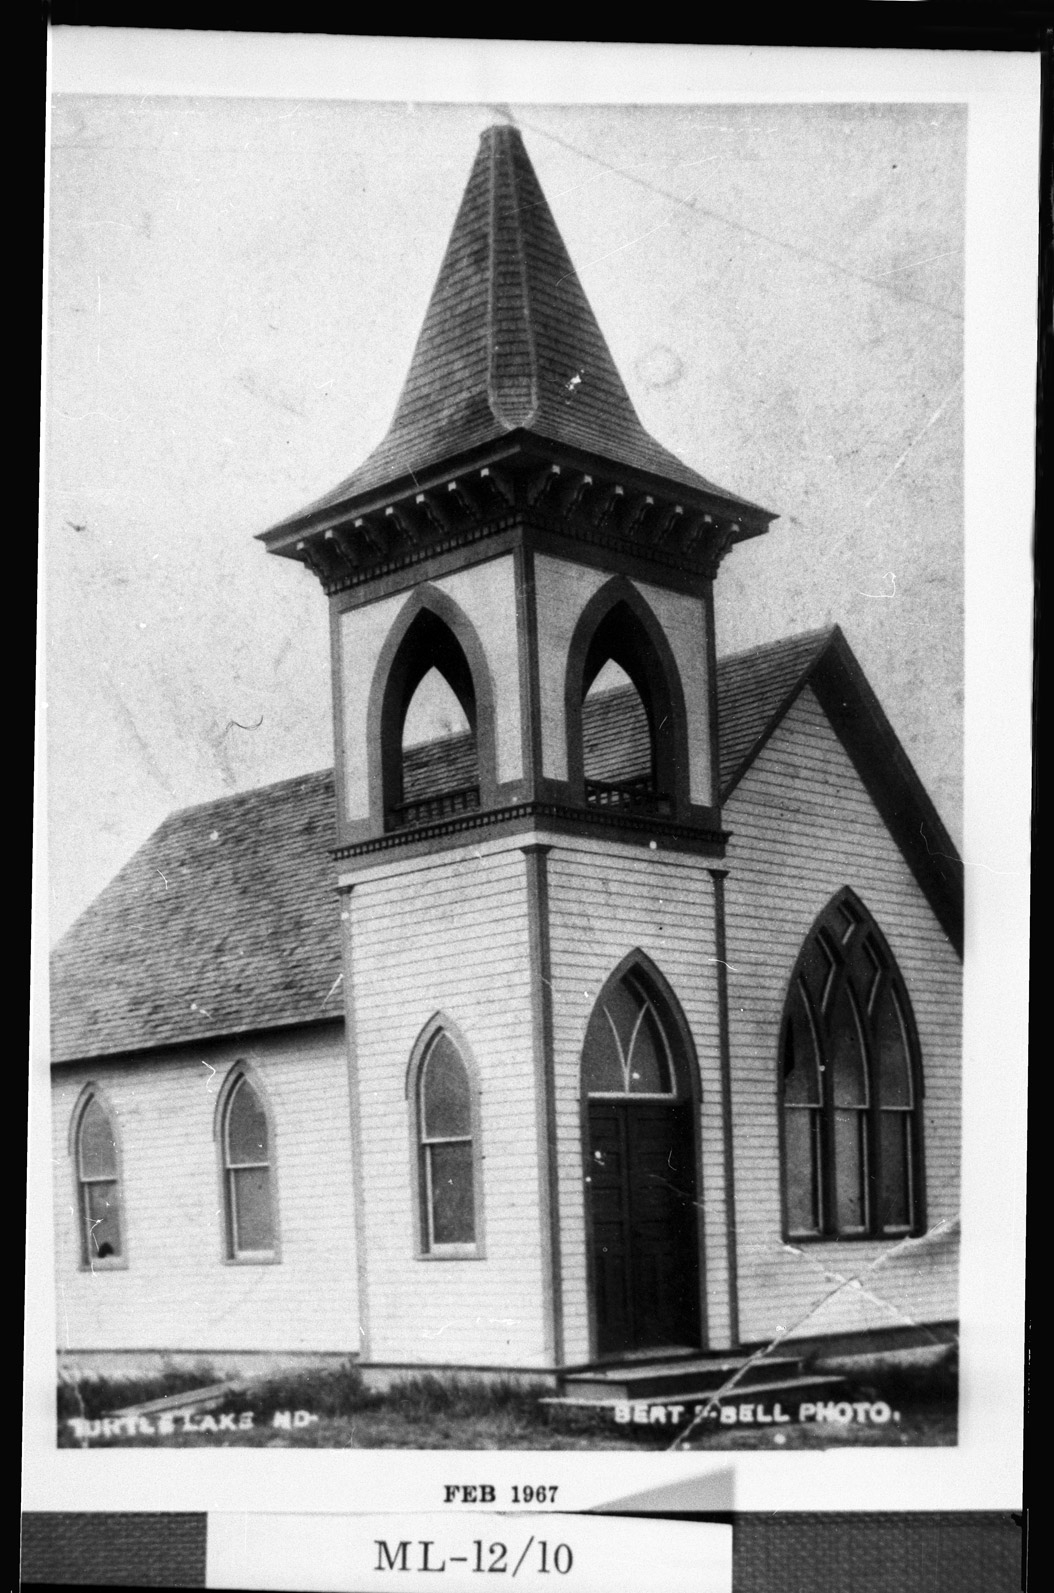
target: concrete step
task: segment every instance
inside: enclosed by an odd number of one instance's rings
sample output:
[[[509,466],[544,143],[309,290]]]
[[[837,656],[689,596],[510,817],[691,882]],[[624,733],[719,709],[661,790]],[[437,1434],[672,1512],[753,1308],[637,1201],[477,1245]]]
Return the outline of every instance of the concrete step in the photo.
[[[694,1393],[707,1392],[720,1387],[747,1364],[748,1357],[730,1357],[721,1359],[701,1358],[655,1365],[622,1364],[573,1374],[562,1380],[562,1393],[577,1400],[635,1400],[671,1397],[687,1391]],[[800,1357],[772,1356],[756,1361],[743,1376],[754,1386],[792,1379],[801,1373]]]

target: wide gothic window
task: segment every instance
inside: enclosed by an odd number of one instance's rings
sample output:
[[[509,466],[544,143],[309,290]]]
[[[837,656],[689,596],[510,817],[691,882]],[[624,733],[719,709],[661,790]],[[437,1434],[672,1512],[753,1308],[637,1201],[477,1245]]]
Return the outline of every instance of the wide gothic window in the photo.
[[[93,1266],[99,1262],[119,1260],[122,1256],[122,1237],[117,1142],[111,1118],[97,1095],[92,1092],[81,1109],[76,1132],[76,1162],[79,1194],[82,1260],[86,1266]]]
[[[676,1091],[675,1074],[666,1035],[652,999],[642,979],[630,973],[603,992],[593,1012],[587,1032],[583,1056],[583,1088],[589,1096],[672,1096]]]
[[[431,1253],[453,1253],[475,1245],[477,1236],[471,1082],[463,1058],[447,1031],[440,1029],[428,1043],[419,1068],[417,1082],[417,1114],[419,1141],[422,1250]]]
[[[243,1074],[237,1078],[227,1097],[223,1117],[223,1148],[228,1254],[233,1260],[270,1260],[276,1254],[269,1124],[261,1100],[247,1077]]]
[[[921,1137],[918,1113],[919,1073],[917,1047],[906,990],[890,952],[873,921],[856,898],[843,892],[829,907],[810,934],[792,977],[781,1030],[781,1065],[785,1218],[788,1237],[894,1237],[916,1232],[921,1222]]]

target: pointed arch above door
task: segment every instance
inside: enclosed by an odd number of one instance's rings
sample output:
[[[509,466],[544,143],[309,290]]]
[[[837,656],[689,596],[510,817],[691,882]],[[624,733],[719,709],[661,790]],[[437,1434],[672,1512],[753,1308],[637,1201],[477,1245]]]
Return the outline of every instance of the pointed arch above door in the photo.
[[[585,1181],[593,1327],[598,1357],[697,1347],[701,1341],[699,1182],[698,1169],[698,1073],[689,1029],[669,987],[642,953],[634,953],[617,968],[598,995],[585,1035],[581,1076]]]

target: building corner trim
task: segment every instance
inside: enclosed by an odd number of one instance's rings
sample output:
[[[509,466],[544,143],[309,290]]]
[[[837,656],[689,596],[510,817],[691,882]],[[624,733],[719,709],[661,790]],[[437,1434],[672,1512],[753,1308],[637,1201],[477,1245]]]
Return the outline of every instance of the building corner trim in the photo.
[[[339,892],[341,900],[341,935],[345,1015],[345,1034],[352,1158],[351,1174],[354,1209],[354,1229],[358,1319],[357,1328],[359,1341],[357,1353],[362,1362],[368,1361],[370,1356],[369,1316],[363,1164],[363,1140],[357,1059],[354,1005],[354,981],[352,915],[353,886],[342,885]]]
[[[740,1342],[737,1239],[731,1059],[729,1014],[725,887],[728,869],[709,869],[714,889],[714,926],[718,995],[719,1049],[724,1177],[726,1247],[727,1262],[729,1330],[732,1348],[737,1348]]]
[[[564,1363],[564,1322],[559,1200],[559,1179],[554,1062],[551,961],[549,929],[548,844],[532,843],[522,847],[526,865],[531,986],[532,1040],[538,1109],[537,1116],[540,1166],[541,1236],[543,1255],[543,1286],[545,1291],[547,1356],[551,1364],[558,1367]]]

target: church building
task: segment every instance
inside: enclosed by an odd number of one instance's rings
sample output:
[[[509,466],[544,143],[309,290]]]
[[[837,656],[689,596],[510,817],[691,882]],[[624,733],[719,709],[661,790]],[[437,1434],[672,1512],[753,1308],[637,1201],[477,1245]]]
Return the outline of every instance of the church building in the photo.
[[[765,534],[776,514],[706,480],[643,430],[514,127],[484,132],[393,420],[381,444],[343,483],[260,538],[266,551],[312,570],[331,615],[335,767],[172,814],[59,942],[52,964],[52,1062],[59,1345],[77,1356],[165,1351],[217,1356],[355,1355],[365,1367],[497,1369],[547,1378],[628,1358],[743,1354],[772,1341],[894,1345],[955,1323],[960,1140],[962,877],[954,846],[840,629],[813,631],[722,659],[715,654],[714,582],[735,544]],[[445,733],[416,738],[424,699],[450,703]]]

